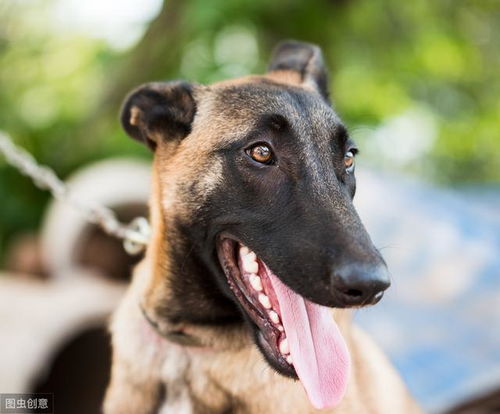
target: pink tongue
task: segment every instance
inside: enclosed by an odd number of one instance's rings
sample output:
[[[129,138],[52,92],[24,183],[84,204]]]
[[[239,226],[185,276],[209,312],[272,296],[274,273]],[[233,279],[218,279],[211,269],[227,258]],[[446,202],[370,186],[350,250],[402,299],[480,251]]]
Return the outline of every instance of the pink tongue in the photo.
[[[346,344],[334,320],[330,309],[310,302],[294,292],[280,281],[272,272],[268,272],[274,290],[278,299],[284,329],[287,336],[294,367],[304,387],[313,406],[318,409],[333,407],[340,402],[345,393],[350,369],[350,359]]]

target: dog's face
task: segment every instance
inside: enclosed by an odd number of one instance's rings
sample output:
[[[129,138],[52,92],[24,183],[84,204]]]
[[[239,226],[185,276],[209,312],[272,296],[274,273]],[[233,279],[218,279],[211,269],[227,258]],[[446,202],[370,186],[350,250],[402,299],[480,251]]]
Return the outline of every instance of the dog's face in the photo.
[[[323,307],[350,307],[376,303],[389,284],[384,262],[372,244],[352,205],[355,190],[354,157],[357,151],[344,126],[328,102],[326,73],[319,48],[301,43],[285,43],[276,49],[268,74],[219,83],[208,87],[180,82],[148,84],[135,91],[127,98],[122,115],[123,126],[131,136],[144,141],[155,151],[155,171],[157,178],[152,207],[161,223],[155,231],[157,266],[144,297],[145,312],[157,322],[161,317],[175,322],[224,323],[245,320],[252,331],[257,344],[270,364],[281,373],[314,382],[306,365],[311,362],[301,354],[310,352],[321,358],[315,342],[330,343],[342,348],[337,339],[324,333]],[[309,345],[299,344],[303,329],[309,329]],[[347,363],[341,349],[336,365]]]

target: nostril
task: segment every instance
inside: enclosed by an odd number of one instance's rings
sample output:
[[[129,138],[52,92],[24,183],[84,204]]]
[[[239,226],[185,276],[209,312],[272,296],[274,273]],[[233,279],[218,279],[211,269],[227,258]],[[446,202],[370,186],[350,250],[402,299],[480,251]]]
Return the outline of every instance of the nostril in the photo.
[[[356,298],[363,296],[363,294],[361,290],[355,289],[348,289],[343,291],[344,294],[351,297]]]

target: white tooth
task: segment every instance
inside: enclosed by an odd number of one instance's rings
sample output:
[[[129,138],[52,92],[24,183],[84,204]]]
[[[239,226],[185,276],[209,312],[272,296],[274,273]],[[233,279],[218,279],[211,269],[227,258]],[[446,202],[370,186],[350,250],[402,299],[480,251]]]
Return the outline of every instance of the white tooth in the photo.
[[[276,324],[278,324],[280,323],[280,319],[278,314],[274,310],[270,310],[272,311],[269,311],[269,316],[272,322]]]
[[[278,325],[277,327],[280,332],[284,332],[284,329],[282,325]]]
[[[293,361],[291,355],[288,355],[286,358],[286,362],[287,360],[288,364],[292,365],[293,363]]]
[[[255,253],[252,251],[248,251],[250,252],[246,254],[246,259],[249,261],[256,261],[257,257]]]
[[[258,271],[258,264],[255,260],[249,259],[249,257],[248,255],[243,258],[243,270],[248,273],[251,273],[256,274]]]
[[[249,279],[251,285],[254,290],[259,291],[259,292],[263,290],[263,288],[261,280],[259,276],[255,274],[250,274]]]
[[[240,249],[240,254],[242,257],[248,255],[249,251],[250,252],[249,248],[245,246],[241,246]]]
[[[280,352],[284,355],[286,355],[290,353],[288,341],[286,338],[282,340],[279,345]]]
[[[269,297],[262,293],[258,295],[258,298],[259,302],[267,309],[271,309],[271,305]]]

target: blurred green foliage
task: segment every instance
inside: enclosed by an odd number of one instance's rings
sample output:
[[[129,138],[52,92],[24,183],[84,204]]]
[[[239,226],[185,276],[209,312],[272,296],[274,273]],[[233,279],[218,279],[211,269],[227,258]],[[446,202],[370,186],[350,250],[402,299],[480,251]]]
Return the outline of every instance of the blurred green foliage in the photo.
[[[9,133],[41,162],[52,166],[63,178],[80,166],[103,157],[122,155],[149,156],[147,150],[126,138],[117,121],[120,101],[127,91],[144,81],[177,78],[208,82],[265,70],[266,60],[275,43],[285,38],[301,39],[321,45],[332,73],[331,89],[336,108],[351,129],[364,155],[360,161],[390,170],[407,172],[441,184],[500,183],[499,153],[500,149],[500,3],[495,0],[418,0],[410,2],[395,0],[277,0],[273,2],[261,0],[169,0],[137,44],[125,50],[117,49],[104,40],[80,31],[63,30],[53,24],[52,10],[56,0],[4,0],[0,5],[0,129]],[[6,242],[16,233],[37,227],[48,197],[0,160],[0,253],[5,250]]]

